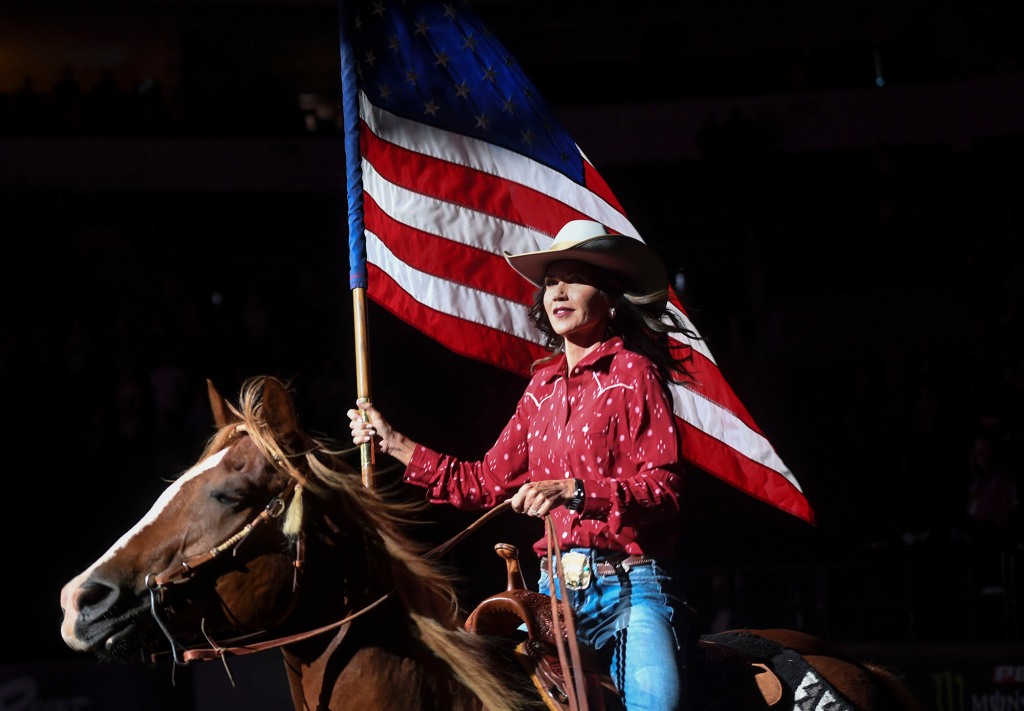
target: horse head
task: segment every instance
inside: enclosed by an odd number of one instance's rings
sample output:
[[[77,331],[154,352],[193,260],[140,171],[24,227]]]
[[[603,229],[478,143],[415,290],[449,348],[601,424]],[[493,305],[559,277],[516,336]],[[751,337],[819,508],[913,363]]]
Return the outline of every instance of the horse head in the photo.
[[[334,539],[317,531],[330,523],[329,515],[319,520],[303,513],[304,506],[316,508],[322,477],[312,471],[309,463],[329,455],[319,442],[301,429],[287,386],[272,377],[252,378],[243,387],[237,408],[227,403],[209,382],[209,392],[216,428],[197,462],[166,488],[144,516],[102,556],[63,587],[60,600],[64,614],[61,635],[70,648],[110,659],[125,659],[171,646],[177,660],[179,651],[200,640],[219,641],[277,627],[291,617],[302,589],[316,589],[314,582],[301,580],[305,544],[321,545]],[[319,611],[340,614],[342,594],[317,589]],[[330,469],[355,480],[355,471],[334,457]]]

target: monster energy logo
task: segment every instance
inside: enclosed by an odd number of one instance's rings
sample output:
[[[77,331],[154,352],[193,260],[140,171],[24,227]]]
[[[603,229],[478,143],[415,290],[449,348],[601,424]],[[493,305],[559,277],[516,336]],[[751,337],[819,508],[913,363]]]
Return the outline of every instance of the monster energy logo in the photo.
[[[931,674],[935,687],[936,711],[966,711],[964,703],[965,691],[965,684],[963,675],[949,671]]]
[[[963,675],[949,671],[931,674],[935,687],[936,711],[1024,711],[1024,692],[1017,689],[989,691],[985,693],[970,693],[970,707],[966,706],[966,685]]]

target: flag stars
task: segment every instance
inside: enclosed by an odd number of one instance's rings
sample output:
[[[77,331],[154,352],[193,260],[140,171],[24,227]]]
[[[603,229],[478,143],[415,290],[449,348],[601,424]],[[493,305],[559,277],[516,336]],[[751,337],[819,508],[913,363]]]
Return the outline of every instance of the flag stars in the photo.
[[[424,103],[424,109],[423,113],[432,116],[436,116],[439,110],[440,110],[440,106],[432,99],[429,101]]]
[[[375,54],[372,50],[368,50],[365,54],[364,59],[364,63],[370,66],[372,69],[375,65],[377,58]]]
[[[375,0],[372,4],[373,8],[371,14],[382,17],[385,11],[385,3],[381,0]]]
[[[480,114],[475,117],[476,122],[474,127],[486,130],[489,128],[490,118],[485,114]]]
[[[516,110],[516,103],[510,95],[503,103],[502,107],[502,111],[510,114],[515,116]]]
[[[451,60],[447,53],[443,50],[435,53],[435,58],[434,65],[439,66],[443,68],[447,68],[448,64]]]
[[[488,66],[485,70],[482,76],[482,80],[491,82],[493,85],[495,82],[496,72],[492,66]]]
[[[444,9],[443,16],[450,18],[455,18],[457,14],[456,10],[454,5],[450,3],[446,3],[442,5]]]
[[[378,91],[380,98],[386,101],[390,99],[393,92],[388,84],[385,83],[378,86]]]
[[[470,88],[465,80],[464,80],[455,87],[456,95],[459,98],[467,98],[471,92]]]
[[[467,49],[474,52],[476,51],[476,46],[478,43],[478,39],[471,33],[465,36],[463,45],[463,49]]]
[[[521,133],[522,141],[528,146],[532,146],[536,138],[536,137],[531,129],[527,129],[527,130]]]
[[[388,46],[393,52],[398,53],[401,48],[401,42],[398,36],[393,34],[388,39]]]
[[[427,21],[423,20],[418,20],[415,24],[414,34],[423,36],[427,35],[430,29],[430,25]]]
[[[405,72],[405,82],[411,85],[415,86],[420,76],[414,67],[408,67]]]

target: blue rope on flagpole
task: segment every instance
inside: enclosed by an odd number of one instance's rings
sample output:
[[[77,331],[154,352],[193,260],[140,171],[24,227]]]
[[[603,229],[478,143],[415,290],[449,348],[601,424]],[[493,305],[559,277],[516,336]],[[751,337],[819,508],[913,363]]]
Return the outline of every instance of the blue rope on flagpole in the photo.
[[[360,122],[356,62],[350,34],[353,30],[351,4],[343,0],[338,0],[343,128],[348,208],[349,256],[349,280],[351,289],[367,288],[367,279],[364,224],[361,155],[359,143],[359,128]]]

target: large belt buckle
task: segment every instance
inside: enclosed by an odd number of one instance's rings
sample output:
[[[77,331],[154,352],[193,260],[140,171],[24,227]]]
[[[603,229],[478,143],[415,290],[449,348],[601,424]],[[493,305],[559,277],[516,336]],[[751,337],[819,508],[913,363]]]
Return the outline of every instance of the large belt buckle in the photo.
[[[567,588],[573,590],[580,590],[585,589],[590,585],[592,572],[589,556],[573,551],[565,553],[561,556],[561,565],[565,583]]]

